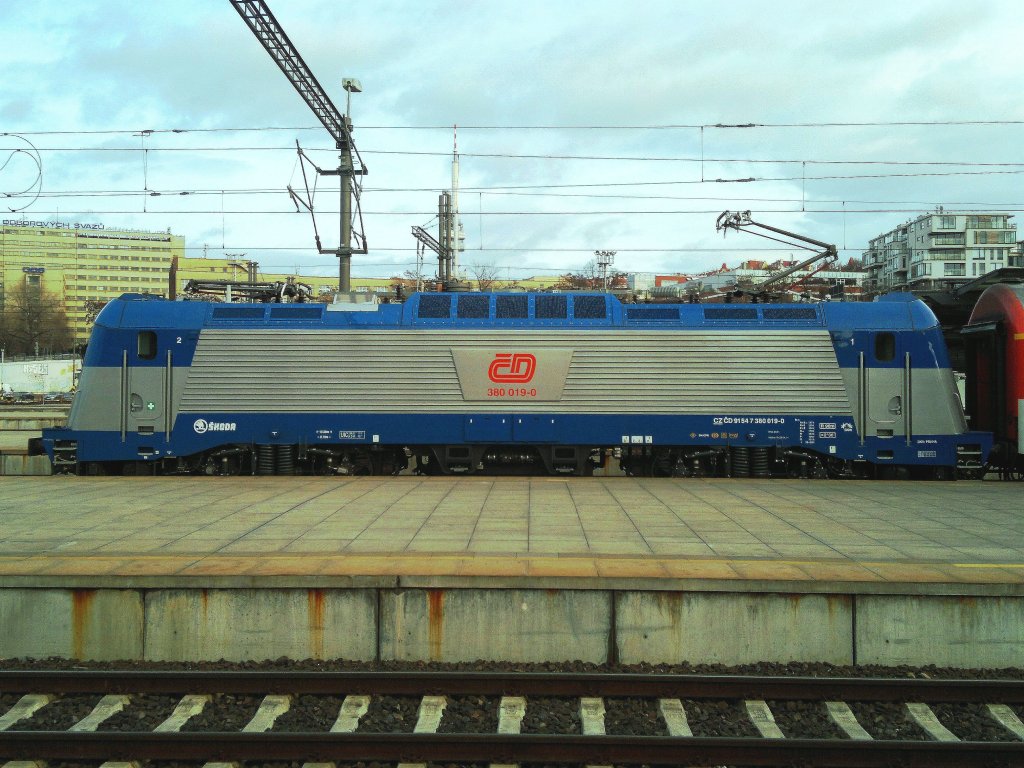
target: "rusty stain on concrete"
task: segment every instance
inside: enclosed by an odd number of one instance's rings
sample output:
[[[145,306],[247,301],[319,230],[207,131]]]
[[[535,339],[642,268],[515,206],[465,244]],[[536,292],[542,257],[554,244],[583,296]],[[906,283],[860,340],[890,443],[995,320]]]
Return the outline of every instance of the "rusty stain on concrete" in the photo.
[[[324,625],[325,595],[323,589],[315,588],[307,590],[308,615],[310,646],[310,652],[313,658],[324,658]]]
[[[91,616],[91,608],[96,595],[96,589],[76,589],[71,591],[72,603],[72,646],[73,658],[85,658],[84,650]]]
[[[427,591],[428,609],[428,637],[429,655],[431,660],[440,660],[442,656],[444,615],[443,609],[445,589],[431,589]]]
[[[848,595],[826,595],[826,605],[830,625],[835,625],[837,620],[849,616],[852,609],[852,596]]]

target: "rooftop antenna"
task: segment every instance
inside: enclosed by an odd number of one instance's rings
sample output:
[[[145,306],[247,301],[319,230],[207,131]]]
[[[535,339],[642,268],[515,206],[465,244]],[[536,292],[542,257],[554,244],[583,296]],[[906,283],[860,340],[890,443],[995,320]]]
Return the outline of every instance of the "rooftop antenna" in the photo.
[[[453,125],[452,193],[452,207],[451,224],[452,230],[450,240],[452,249],[451,264],[452,277],[457,280],[458,268],[458,253],[464,250],[464,235],[459,210],[459,156],[457,148],[457,125]]]

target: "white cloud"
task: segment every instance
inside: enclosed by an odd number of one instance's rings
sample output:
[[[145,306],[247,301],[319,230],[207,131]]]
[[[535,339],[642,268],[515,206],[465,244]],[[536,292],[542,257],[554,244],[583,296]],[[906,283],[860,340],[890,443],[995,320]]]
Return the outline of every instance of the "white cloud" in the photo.
[[[771,245],[737,234],[724,241],[713,231],[717,210],[751,208],[759,218],[860,252],[869,238],[930,205],[992,201],[1020,207],[1018,167],[881,166],[877,161],[1022,163],[1018,126],[895,126],[704,129],[682,128],[656,130],[493,130],[470,126],[559,126],[998,120],[1024,120],[1024,107],[1015,96],[1021,63],[1019,14],[1009,1],[964,6],[951,0],[853,3],[641,0],[630,4],[600,0],[574,4],[533,1],[332,3],[327,0],[268,0],[283,27],[329,93],[342,106],[341,76],[358,76],[366,90],[352,100],[357,142],[370,169],[366,187],[421,190],[405,193],[367,191],[363,202],[372,254],[355,259],[356,274],[387,274],[415,261],[410,227],[431,219],[439,190],[448,185],[451,131],[372,128],[460,125],[464,219],[470,251],[462,260],[523,269],[579,269],[597,248],[618,249],[617,268],[694,271],[745,257],[741,250]],[[31,4],[6,2],[0,45],[5,84],[0,94],[0,131],[25,132],[44,152],[47,191],[128,190],[206,191],[214,194],[42,199],[28,211],[60,211],[60,217],[183,232],[190,247],[245,251],[265,265],[289,264],[334,273],[334,258],[314,254],[308,217],[294,213],[283,187],[300,183],[293,144],[298,137],[324,169],[337,164],[330,140],[226,0],[197,0],[164,4],[112,0],[71,6],[45,0]],[[274,125],[314,127],[309,131],[155,134],[144,141],[130,132],[143,129],[261,127]],[[336,191],[319,195],[323,244],[336,245]],[[537,190],[543,197],[468,191],[511,185],[595,185]],[[557,155],[678,158],[671,162],[556,159]],[[15,189],[24,171],[14,164],[0,173],[0,192]],[[32,132],[124,129],[121,135],[41,135]],[[1004,172],[990,175],[891,176],[956,170]],[[219,194],[219,190],[258,190],[274,194]],[[0,150],[13,148],[13,139],[0,137]],[[749,183],[708,181],[754,177]],[[815,178],[875,175],[885,178]]]

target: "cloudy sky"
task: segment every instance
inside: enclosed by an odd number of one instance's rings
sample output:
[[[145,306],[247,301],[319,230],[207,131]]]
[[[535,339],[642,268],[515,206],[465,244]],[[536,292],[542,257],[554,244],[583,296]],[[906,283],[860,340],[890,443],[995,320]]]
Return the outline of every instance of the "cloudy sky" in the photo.
[[[414,224],[434,229],[438,191],[449,187],[454,124],[461,158],[460,204],[467,243],[462,266],[487,265],[512,278],[582,269],[597,249],[614,250],[619,270],[693,273],[748,258],[787,256],[793,251],[745,233],[715,233],[719,212],[750,209],[755,219],[839,245],[843,258],[860,255],[869,238],[934,207],[1019,211],[1024,201],[1024,102],[1020,98],[1024,23],[1015,2],[923,1],[849,2],[654,0],[619,1],[268,0],[274,14],[336,104],[345,109],[341,77],[357,77],[365,90],[351,101],[356,144],[368,169],[362,203],[370,254],[354,257],[353,275],[388,276],[415,268]],[[316,253],[309,215],[298,214],[284,189],[303,186],[295,142],[324,170],[337,167],[333,143],[227,0],[94,0],[87,2],[0,0],[0,176],[4,218],[92,223],[183,233],[189,255],[245,253],[265,270],[336,274],[336,258]],[[323,177],[315,201],[324,247],[337,247],[337,179]]]

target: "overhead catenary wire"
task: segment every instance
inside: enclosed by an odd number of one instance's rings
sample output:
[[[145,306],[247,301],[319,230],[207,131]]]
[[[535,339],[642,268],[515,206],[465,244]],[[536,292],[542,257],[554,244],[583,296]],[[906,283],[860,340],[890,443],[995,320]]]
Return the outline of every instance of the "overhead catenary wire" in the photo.
[[[791,252],[793,247],[785,248],[765,246],[758,247],[642,246],[623,245],[614,250],[623,253],[715,253]],[[534,247],[530,246],[508,247],[479,247],[467,246],[465,252],[522,254],[527,253],[552,254],[593,253],[594,248],[590,246],[558,247]],[[250,252],[298,252],[309,253],[312,249],[307,245],[254,245],[232,244],[227,247],[228,251],[243,250]],[[394,246],[382,245],[374,251],[384,253],[415,253],[415,246]],[[223,251],[220,247],[214,248],[206,244],[184,246],[184,252],[205,252],[210,250]],[[67,266],[66,262],[41,260],[33,256],[24,259],[40,266]],[[326,256],[313,252],[312,257],[330,263]],[[22,257],[8,257],[7,262],[22,263]],[[841,251],[862,252],[864,248],[840,248]],[[361,265],[376,266],[371,262],[361,262]],[[48,249],[52,253],[58,253],[60,248]],[[551,268],[561,272],[564,268]]]
[[[679,156],[665,155],[592,155],[551,153],[475,152],[460,151],[460,158],[590,161],[680,163],[696,164],[707,163],[733,164],[826,165],[854,165],[1024,168],[1024,162],[1010,161],[957,160],[825,159]],[[158,146],[125,146],[116,147],[104,146],[41,146],[37,148],[39,152],[153,153],[260,152],[295,152],[294,146],[196,146],[180,147]],[[359,154],[449,158],[452,152],[443,150],[377,149],[365,149]],[[323,147],[304,147],[305,152],[337,153],[335,148]]]
[[[573,266],[554,267],[501,263],[486,265],[504,271],[531,274],[563,274],[575,271]],[[756,253],[769,254],[776,258],[791,253],[793,248],[728,249],[678,249],[679,252],[708,253]],[[304,275],[315,277],[335,278],[334,270],[337,262],[321,262],[308,262],[301,265]],[[414,269],[417,265],[416,259],[382,262],[360,262],[359,267],[392,270]],[[503,253],[542,253],[593,254],[593,248],[571,249],[495,249]],[[293,262],[280,264],[261,262],[259,266],[261,274],[294,274],[297,265]],[[225,274],[220,270],[198,268],[191,264],[186,271],[190,274],[201,271],[212,275]],[[66,264],[56,262],[44,263],[32,263],[51,269],[67,268]],[[280,252],[309,250],[298,248],[290,249],[269,247],[261,250]],[[662,252],[662,249],[629,249],[627,253],[632,252],[641,253]],[[381,251],[407,252],[416,250],[407,248],[394,249],[382,248]],[[328,273],[322,275],[310,274],[310,270],[324,270]],[[96,275],[79,278],[85,281],[94,280]],[[859,249],[839,249],[839,252],[849,251],[859,253]],[[365,278],[360,279],[389,279],[392,275],[387,277]],[[160,276],[162,282],[168,275],[164,271]],[[479,251],[474,248],[467,248],[466,253]],[[688,270],[676,270],[681,274]],[[674,252],[664,248],[665,253]],[[250,248],[254,252],[262,249]],[[483,251],[492,252],[490,248]]]
[[[35,210],[32,216],[83,215],[128,215],[145,217],[196,216],[296,216],[295,210],[212,210],[176,210],[170,209],[141,211],[137,210]],[[488,217],[561,217],[584,216],[623,216],[716,215],[722,212],[719,208],[697,209],[633,210],[628,209],[508,211],[483,211],[477,215]],[[801,208],[795,206],[791,208],[757,208],[758,213],[797,214],[801,213],[826,214],[935,213],[932,209],[924,207],[900,208]],[[413,217],[430,216],[430,211],[414,210],[383,211],[363,211],[364,216],[408,216]],[[1021,213],[1024,207],[1006,207],[1000,209],[1000,213]],[[324,209],[316,211],[318,215],[338,215],[338,210]],[[978,208],[979,214],[986,211]]]
[[[582,124],[459,124],[460,130],[552,131],[639,130],[664,130],[790,128],[944,127],[969,126],[1009,126],[1024,125],[1024,120],[992,119],[978,119],[957,120],[840,121],[776,123],[751,121],[732,123]],[[303,126],[184,127],[141,129],[135,128],[17,131],[20,135],[103,135],[136,134],[143,130],[152,134],[162,134],[300,131],[322,131],[322,125],[305,125]],[[359,125],[360,131],[374,130],[405,131],[450,131],[453,121],[443,124],[413,125]]]
[[[538,190],[587,189],[603,187],[623,187],[670,186],[688,181],[624,181],[614,182],[568,184],[502,185],[465,187],[461,189],[488,195],[532,197],[577,197],[598,199],[715,201],[728,203],[749,202],[771,202],[775,203],[802,202],[802,197],[781,197],[690,195],[643,195],[639,194],[621,195],[611,194],[544,192]],[[209,188],[149,190],[137,189],[110,189],[48,190],[39,194],[39,198],[114,197],[137,197],[146,195],[161,197],[212,196],[276,196],[288,194],[284,188],[255,188]],[[850,198],[818,198],[812,202],[819,204],[897,205],[909,205],[935,207],[980,206],[995,208],[1024,206],[1023,201],[945,200],[891,200],[885,199],[869,200]],[[437,192],[437,187],[364,187],[364,191],[375,194]],[[429,226],[437,217],[435,212],[424,226]]]
[[[612,181],[596,183],[474,186],[462,186],[464,192],[524,199],[556,198],[623,201],[688,200],[727,203],[726,207],[740,206],[755,208],[760,204],[769,204],[757,210],[762,213],[819,215],[823,217],[835,215],[904,214],[930,213],[935,206],[988,209],[997,208],[1008,213],[1024,211],[1024,203],[991,203],[987,202],[890,200],[840,199],[808,199],[802,211],[799,197],[740,196],[682,195],[630,195],[594,194],[604,189],[663,189],[678,185],[710,184],[725,192],[725,186],[738,190],[762,183],[779,182],[951,177],[1010,177],[1024,173],[1024,163],[962,160],[846,160],[832,159],[806,160],[759,158],[664,157],[653,155],[603,155],[488,153],[464,153],[460,156],[467,158],[510,160],[545,160],[593,162],[644,162],[725,164],[780,165],[798,163],[810,166],[849,166],[853,168],[908,168],[913,172],[832,174],[733,178],[681,179],[662,181]],[[63,193],[49,190],[44,197],[57,201],[58,211],[31,211],[30,217],[55,215],[100,217],[118,215],[142,216],[144,221],[151,221],[156,217],[168,223],[176,216],[201,217],[214,215],[244,221],[246,217],[292,215],[294,210],[260,210],[258,201],[241,202],[238,210],[207,210],[199,200],[186,210],[175,211],[170,197],[217,195],[223,197],[267,196],[286,195],[282,189],[194,190],[153,190],[148,179],[143,190],[85,190]],[[902,125],[959,126],[1020,125],[1023,121],[908,121],[884,122],[778,124],[746,123],[728,124],[629,126],[465,126],[465,130],[568,130],[660,130],[706,128],[737,130],[754,128],[895,126]],[[646,206],[647,210],[623,210],[624,205],[612,210],[597,210],[594,204],[584,210],[569,210],[569,203],[551,211],[521,210],[526,206],[514,204],[517,210],[481,210],[478,215],[481,221],[486,217],[503,218],[606,216],[647,216],[652,217],[717,215],[721,209],[691,208],[673,206],[664,210],[650,210],[654,205]],[[85,210],[89,203],[65,207],[60,198],[90,198],[144,197],[156,199],[144,201],[149,209],[145,214],[137,210]],[[147,138],[159,133],[183,134],[192,132],[214,134],[236,130],[256,135],[261,131],[323,130],[320,126],[300,127],[267,126],[233,129],[147,129]],[[162,147],[154,136],[145,142],[146,152],[212,152],[279,151],[272,147]],[[559,253],[586,253],[594,248],[562,249],[502,249],[466,248],[470,253]],[[399,150],[369,150],[363,154],[448,158],[451,151],[435,152]],[[412,210],[380,210],[365,212],[367,216],[385,217],[437,215],[434,211],[421,212],[413,203]],[[367,193],[382,194],[436,191],[437,187],[366,187]],[[450,125],[440,126],[359,126],[361,130],[452,130]],[[624,252],[701,253],[704,248],[619,248]],[[64,151],[139,152],[141,147],[71,147]],[[383,247],[375,242],[374,252],[413,252],[413,247],[395,249]],[[733,253],[749,253],[760,249],[741,247],[712,250]],[[90,132],[41,132],[55,135],[72,135]],[[307,255],[312,249],[306,245],[293,250]],[[247,249],[264,252],[283,249],[269,247]],[[565,193],[570,190],[594,190],[589,194]],[[335,149],[325,147],[314,151],[336,153]],[[337,211],[323,209],[325,215],[337,215]],[[124,135],[139,136],[138,128]],[[845,249],[859,254],[864,248]],[[62,151],[58,148],[44,148],[43,151]],[[294,153],[294,146],[280,148]],[[833,194],[840,185],[831,185]],[[231,245],[235,250],[246,247]],[[718,176],[730,175],[719,171]]]

